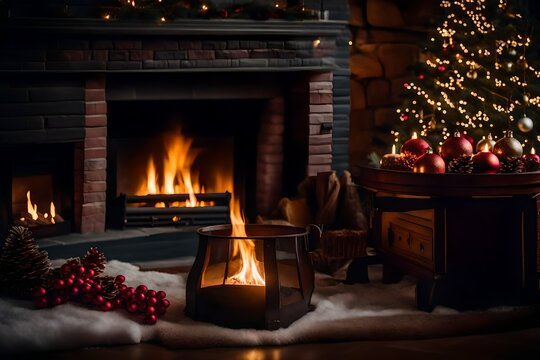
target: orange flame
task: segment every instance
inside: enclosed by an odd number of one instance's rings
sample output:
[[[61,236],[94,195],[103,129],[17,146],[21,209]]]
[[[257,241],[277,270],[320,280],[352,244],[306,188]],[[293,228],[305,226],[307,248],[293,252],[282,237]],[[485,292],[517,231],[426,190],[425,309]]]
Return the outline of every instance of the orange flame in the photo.
[[[33,204],[31,197],[31,192],[29,189],[26,194],[27,202],[27,212],[31,217],[34,221],[41,217],[37,207],[37,204]],[[48,213],[41,214],[43,219],[46,220],[52,224],[56,224],[56,209],[54,204],[51,200],[49,208],[50,210],[50,217]],[[26,221],[24,217],[19,220]]]
[[[163,173],[158,175],[154,158],[150,157],[147,167],[146,177],[136,192],[136,195],[161,194],[188,194],[189,198],[185,202],[185,207],[205,206],[196,199],[196,193],[204,193],[204,187],[200,185],[198,178],[198,173],[192,169],[194,162],[200,152],[192,148],[193,139],[184,136],[179,131],[167,135],[164,140],[164,144],[166,149],[163,161]],[[174,206],[181,206],[178,202],[171,205]],[[165,204],[159,204],[159,207],[165,207]]]
[[[37,220],[38,219],[37,208],[37,204],[32,204],[30,190],[28,190],[26,195],[27,199],[27,212],[31,215],[33,220]]]
[[[265,282],[264,269],[262,261],[257,260],[255,241],[246,239],[240,240],[233,240],[232,257],[237,259],[240,263],[240,267],[235,274],[226,279],[226,284],[241,285],[249,285],[264,286]],[[232,227],[232,237],[238,237],[247,238],[244,216],[241,212],[240,204],[238,200],[233,198],[231,201],[231,206],[230,215]]]

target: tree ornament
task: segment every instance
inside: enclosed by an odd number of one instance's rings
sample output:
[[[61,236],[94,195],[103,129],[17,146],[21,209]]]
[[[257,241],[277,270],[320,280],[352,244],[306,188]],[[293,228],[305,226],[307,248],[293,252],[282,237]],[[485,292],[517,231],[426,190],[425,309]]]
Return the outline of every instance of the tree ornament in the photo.
[[[25,298],[32,298],[32,293],[35,288],[40,287],[45,287],[50,278],[52,267],[46,251],[40,250],[33,237],[32,233],[28,228],[21,226],[12,226],[2,248],[0,255],[0,292],[4,292],[9,295]]]
[[[506,158],[500,159],[500,165],[499,172],[502,173],[520,173],[524,171],[524,162],[522,158],[520,157],[515,157],[513,158]]]
[[[414,164],[413,172],[418,173],[444,173],[446,168],[444,160],[438,155],[433,153],[433,151],[430,147],[429,149],[427,149],[425,154],[419,157]]]
[[[485,137],[477,143],[476,150],[478,152],[483,151],[486,145],[488,146],[487,149],[488,151],[492,151],[494,146],[496,142],[494,141],[492,136],[490,132],[487,137],[486,139]]]
[[[418,156],[416,157],[423,155],[430,146],[428,142],[420,138],[419,139],[415,131],[411,138],[404,143],[401,148],[400,152],[403,154],[410,154]]]
[[[441,150],[441,155],[444,160],[448,163],[452,160],[463,155],[470,156],[472,155],[473,149],[472,145],[466,138],[462,137],[460,133],[456,131],[453,136],[448,138],[442,145]]]
[[[500,160],[507,158],[511,158],[522,157],[523,149],[521,144],[518,140],[513,137],[513,132],[509,129],[504,137],[497,141],[493,148],[493,153],[498,156]]]
[[[473,169],[473,162],[471,156],[463,155],[462,156],[455,158],[448,163],[448,168],[447,172],[449,173],[453,173],[468,174],[472,173]]]
[[[509,48],[508,50],[508,54],[511,56],[516,56],[517,54],[517,52],[515,48]]]
[[[470,70],[466,73],[466,76],[470,79],[475,80],[473,79],[477,79],[478,74],[476,70],[472,69]]]
[[[499,172],[500,162],[497,156],[489,151],[486,144],[484,150],[479,152],[472,157],[473,167],[473,173],[480,173],[493,174]]]
[[[465,134],[461,134],[461,136],[470,142],[474,150],[475,145],[475,141],[473,137],[471,135],[464,133]]]
[[[517,125],[520,131],[525,132],[523,133],[528,132],[532,130],[534,124],[532,120],[524,114],[523,117],[518,120]]]

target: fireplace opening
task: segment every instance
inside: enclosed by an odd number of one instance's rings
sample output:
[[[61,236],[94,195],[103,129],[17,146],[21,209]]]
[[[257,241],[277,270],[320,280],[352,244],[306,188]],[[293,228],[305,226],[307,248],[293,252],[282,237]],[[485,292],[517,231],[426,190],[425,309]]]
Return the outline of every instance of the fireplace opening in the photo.
[[[7,164],[3,172],[2,181],[2,205],[2,213],[7,214],[2,219],[2,229],[6,229],[12,225],[21,225],[29,227],[36,238],[66,234],[72,231],[74,192],[74,143],[61,144],[24,145],[3,149],[3,164]]]
[[[109,103],[108,124],[108,186],[107,190],[108,208],[108,227],[117,227],[129,223],[140,226],[171,225],[203,225],[228,222],[228,194],[232,193],[243,199],[248,216],[256,216],[256,200],[255,196],[256,180],[257,138],[260,118],[267,100],[188,100],[152,101],[114,101]],[[126,218],[126,209],[134,217]]]

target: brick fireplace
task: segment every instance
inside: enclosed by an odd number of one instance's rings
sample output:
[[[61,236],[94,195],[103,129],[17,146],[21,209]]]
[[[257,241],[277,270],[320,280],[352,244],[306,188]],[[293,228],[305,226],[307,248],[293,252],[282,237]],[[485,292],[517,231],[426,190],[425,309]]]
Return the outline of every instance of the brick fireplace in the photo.
[[[35,159],[50,151],[59,151],[59,173],[52,173],[42,165],[37,174],[67,181],[64,194],[54,194],[63,200],[63,216],[71,222],[73,232],[98,233],[106,229],[106,215],[117,186],[112,146],[117,143],[119,129],[132,127],[129,118],[113,115],[133,107],[154,104],[157,113],[166,103],[171,109],[194,108],[194,102],[203,109],[227,106],[230,110],[221,120],[235,122],[234,108],[241,113],[246,104],[258,103],[255,117],[239,120],[246,123],[223,128],[241,128],[253,122],[250,135],[254,154],[250,172],[245,178],[253,213],[265,215],[272,211],[280,197],[294,192],[297,183],[306,176],[346,166],[347,149],[335,134],[336,124],[339,136],[346,132],[343,116],[338,116],[340,122],[335,122],[336,79],[345,77],[336,60],[346,28],[342,21],[275,22],[191,20],[161,26],[125,23],[109,23],[99,20],[47,19],[30,21],[14,18],[2,25],[0,69],[3,75],[0,85],[0,142],[3,163],[8,165],[8,171],[3,172],[0,184],[1,231],[5,232],[13,218],[13,181],[21,167],[31,172]],[[159,124],[157,118],[147,120],[149,132]],[[348,99],[348,89],[345,95],[342,90],[337,97]],[[28,148],[37,149],[32,155]],[[342,101],[337,107],[343,110]]]

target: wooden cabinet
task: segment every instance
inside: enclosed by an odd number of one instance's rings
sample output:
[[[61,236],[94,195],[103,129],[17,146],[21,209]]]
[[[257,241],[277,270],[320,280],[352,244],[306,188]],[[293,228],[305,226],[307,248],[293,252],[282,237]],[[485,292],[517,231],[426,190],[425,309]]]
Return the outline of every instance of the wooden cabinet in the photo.
[[[419,174],[366,168],[356,176],[356,182],[362,187],[368,203],[372,240],[381,255],[384,267],[383,277],[386,282],[398,281],[404,273],[417,277],[416,298],[418,308],[429,311],[439,304],[461,309],[479,308],[507,304],[527,304],[539,302],[539,281],[540,257],[538,232],[540,203],[540,174],[463,175],[449,174]]]

